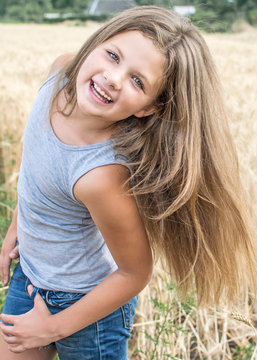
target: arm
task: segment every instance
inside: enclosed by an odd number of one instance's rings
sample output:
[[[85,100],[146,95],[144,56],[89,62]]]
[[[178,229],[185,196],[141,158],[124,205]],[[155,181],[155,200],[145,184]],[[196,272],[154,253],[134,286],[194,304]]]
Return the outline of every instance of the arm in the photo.
[[[105,167],[98,168],[90,172],[79,181],[75,187],[74,192],[77,199],[85,204],[89,210],[94,221],[100,230],[104,238],[109,249],[118,265],[118,269],[82,299],[64,312],[57,315],[55,319],[57,328],[57,334],[61,329],[60,337],[66,336],[94,322],[112,312],[140,292],[146,285],[150,279],[152,271],[152,257],[145,230],[141,221],[135,201],[133,197],[127,195],[127,190],[123,185],[128,176],[127,171],[123,166],[114,165]],[[68,326],[63,325],[68,321]]]
[[[93,219],[100,230],[118,266],[117,270],[109,276],[89,293],[70,307],[55,315],[50,315],[45,308],[43,309],[44,304],[39,295],[36,296],[34,309],[29,313],[19,316],[1,315],[2,320],[15,325],[9,326],[0,325],[5,339],[12,346],[11,351],[20,352],[26,349],[44,345],[69,335],[108,315],[137,294],[144,288],[150,279],[152,272],[152,255],[144,227],[140,218],[136,204],[135,199],[127,194],[123,184],[128,177],[127,171],[124,166],[112,165],[95,169],[84,176],[75,184],[74,193],[77,199],[83,203],[89,210]]]
[[[17,220],[18,208],[16,207],[14,211],[12,221],[10,226],[7,232],[4,240],[2,246],[0,256],[0,272],[2,283],[3,286],[7,285],[9,280],[9,275],[11,262],[14,258],[18,257],[18,247],[16,247],[17,235]]]

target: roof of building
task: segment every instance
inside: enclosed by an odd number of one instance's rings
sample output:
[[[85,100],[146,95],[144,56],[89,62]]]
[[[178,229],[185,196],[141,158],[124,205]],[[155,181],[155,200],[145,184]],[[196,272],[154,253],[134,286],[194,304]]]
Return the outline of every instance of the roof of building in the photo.
[[[132,7],[136,6],[136,4],[134,0],[92,0],[88,10],[89,14],[96,15],[107,14],[111,14],[124,11],[125,10]]]

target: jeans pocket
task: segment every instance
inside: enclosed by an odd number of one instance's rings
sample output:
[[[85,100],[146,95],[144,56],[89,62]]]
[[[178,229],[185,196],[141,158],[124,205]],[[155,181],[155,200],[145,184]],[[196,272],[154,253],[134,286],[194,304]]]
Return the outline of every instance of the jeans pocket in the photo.
[[[45,297],[46,303],[52,306],[59,307],[67,307],[71,305],[77,301],[85,295],[86,294],[76,293],[72,293],[56,291],[47,291]]]
[[[10,280],[9,288],[8,292],[11,294],[20,294],[18,295],[22,298],[27,298],[28,296],[27,292],[25,291],[24,293],[24,289],[26,289],[26,286],[28,279],[21,269],[20,263],[17,263],[17,264],[12,275],[11,282]]]
[[[13,272],[12,279],[16,280],[25,281],[27,280],[27,278],[23,272],[21,267],[20,262],[18,262],[15,267]]]
[[[124,327],[127,329],[132,330],[133,325],[133,321],[135,313],[135,309],[137,302],[137,297],[136,297],[122,306],[121,308],[123,316],[124,323]]]

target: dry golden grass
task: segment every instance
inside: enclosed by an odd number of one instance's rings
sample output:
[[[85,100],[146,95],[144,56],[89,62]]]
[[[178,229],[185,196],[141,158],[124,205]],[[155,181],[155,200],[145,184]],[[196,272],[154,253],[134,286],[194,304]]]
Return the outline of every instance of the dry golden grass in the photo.
[[[62,25],[57,26],[41,25],[0,25],[1,36],[0,43],[1,48],[0,59],[0,75],[1,79],[0,86],[0,104],[1,110],[0,125],[0,138],[5,139],[2,145],[5,162],[6,181],[9,183],[9,188],[15,184],[17,180],[21,151],[22,137],[26,120],[38,88],[47,75],[50,65],[58,55],[68,52],[76,52],[80,47],[87,37],[100,26],[95,23],[89,23],[87,27],[74,27]],[[13,157],[16,161],[16,166],[12,166]],[[10,142],[10,136],[14,137]]]
[[[164,272],[157,267],[152,282],[142,293],[136,319],[135,331],[131,345],[150,353],[146,355],[130,355],[134,359],[167,359],[165,353],[177,359],[209,359],[213,360],[228,359],[257,359],[257,350],[254,340],[257,334],[248,319],[253,319],[252,309],[246,305],[241,311],[242,315],[230,314],[233,309],[225,309],[197,310],[195,306],[185,307],[177,297],[175,289],[167,291]],[[0,25],[1,36],[0,41],[0,74],[1,78],[0,89],[0,157],[2,152],[7,190],[11,190],[16,185],[20,161],[23,132],[27,117],[39,86],[46,77],[50,65],[58,54],[76,51],[84,41],[99,25],[90,22],[86,27],[74,27],[66,25]],[[249,29],[239,34],[214,34],[205,36],[215,59],[223,84],[225,98],[230,116],[230,126],[238,152],[242,178],[252,210],[256,211],[257,193],[257,158],[256,154],[257,132],[257,112],[256,108],[257,90],[257,69],[256,65],[257,53],[257,30]],[[233,352],[236,346],[255,349],[253,354],[247,355],[245,349],[245,357],[240,357]],[[168,311],[161,313],[160,306],[156,308],[149,298],[161,299],[162,304],[172,305]],[[156,340],[156,344],[144,335],[145,330]],[[160,332],[160,324],[166,329],[168,335]]]

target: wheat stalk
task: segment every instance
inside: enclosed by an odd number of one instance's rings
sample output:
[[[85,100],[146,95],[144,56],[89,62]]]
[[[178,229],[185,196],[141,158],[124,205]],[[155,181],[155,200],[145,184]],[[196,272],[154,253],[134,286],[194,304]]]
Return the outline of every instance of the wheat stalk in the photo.
[[[9,287],[10,286],[6,286],[1,288],[0,287],[0,292],[2,292],[8,289]]]
[[[251,320],[252,319],[247,318],[247,317],[242,315],[242,314],[234,312],[231,312],[230,315],[233,319],[237,320],[246,324],[251,327],[255,329]]]

